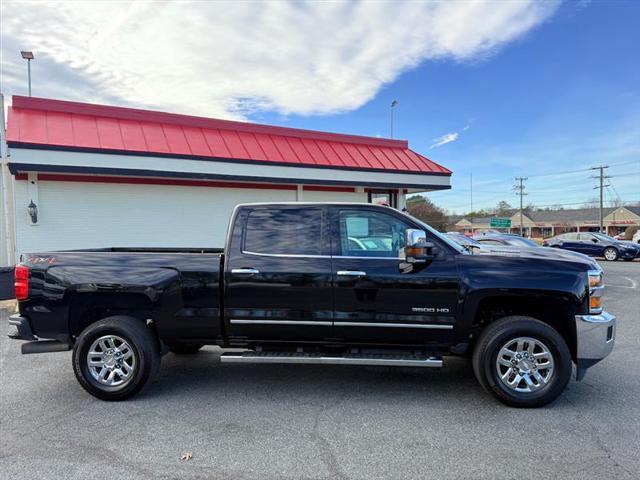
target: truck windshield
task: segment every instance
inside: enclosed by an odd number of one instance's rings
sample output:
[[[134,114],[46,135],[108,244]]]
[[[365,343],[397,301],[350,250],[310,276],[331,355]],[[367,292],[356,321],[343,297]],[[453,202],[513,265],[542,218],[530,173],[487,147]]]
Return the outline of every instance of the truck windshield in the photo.
[[[402,213],[424,228],[425,231],[428,231],[458,252],[464,254],[470,254],[469,250],[465,248],[448,237],[444,234],[439,232],[424,222],[417,218],[405,212]]]

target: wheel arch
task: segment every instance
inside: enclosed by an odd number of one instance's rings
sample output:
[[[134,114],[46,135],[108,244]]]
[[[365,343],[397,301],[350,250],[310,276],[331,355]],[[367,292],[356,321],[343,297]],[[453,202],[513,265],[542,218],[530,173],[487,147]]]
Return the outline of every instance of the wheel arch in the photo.
[[[69,333],[71,338],[75,338],[90,325],[102,319],[117,316],[124,316],[136,319],[143,323],[147,323],[147,319],[153,319],[153,306],[148,296],[136,293],[110,292],[102,293],[75,293],[70,300],[69,321]]]
[[[575,322],[575,316],[578,312],[579,308],[571,299],[563,295],[553,295],[535,296],[520,294],[510,294],[508,295],[493,295],[484,297],[479,301],[474,315],[472,324],[473,338],[471,344],[472,349],[476,340],[487,326],[502,318],[510,316],[527,316],[538,320],[552,327],[562,336],[570,350],[573,359],[575,360],[577,349],[577,336]]]

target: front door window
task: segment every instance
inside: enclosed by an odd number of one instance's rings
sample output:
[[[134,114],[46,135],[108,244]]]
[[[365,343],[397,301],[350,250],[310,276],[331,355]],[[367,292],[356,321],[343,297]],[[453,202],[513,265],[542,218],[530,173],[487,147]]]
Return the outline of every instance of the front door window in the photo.
[[[339,215],[341,256],[387,257],[398,258],[405,245],[405,233],[408,225],[392,216],[383,213],[375,212],[342,210]]]

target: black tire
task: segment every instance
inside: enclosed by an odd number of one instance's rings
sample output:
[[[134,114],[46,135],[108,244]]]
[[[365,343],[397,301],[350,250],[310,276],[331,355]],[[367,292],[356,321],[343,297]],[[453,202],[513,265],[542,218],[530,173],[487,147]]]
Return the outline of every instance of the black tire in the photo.
[[[614,261],[618,260],[619,256],[618,250],[616,248],[612,247],[608,247],[604,249],[603,254],[605,260],[610,261]],[[610,257],[608,259],[607,255],[607,251],[608,252],[610,253]]]
[[[111,401],[120,401],[125,400],[139,393],[148,386],[156,375],[160,365],[160,354],[158,341],[153,331],[141,320],[127,316],[111,316],[90,325],[80,334],[74,346],[72,358],[74,371],[77,379],[83,388],[92,395],[102,400]],[[135,360],[135,366],[130,378],[120,386],[107,386],[102,384],[94,378],[89,369],[87,356],[90,348],[95,341],[106,335],[114,335],[123,339],[130,344]]]
[[[552,327],[534,318],[523,316],[509,316],[496,321],[488,326],[481,334],[475,346],[472,361],[475,376],[483,388],[501,402],[510,406],[529,408],[543,406],[555,400],[564,390],[570,379],[572,371],[572,358],[568,347],[562,336]],[[530,337],[541,342],[549,349],[554,361],[554,369],[546,385],[536,391],[528,392],[519,392],[508,387],[499,377],[496,363],[499,351],[508,341],[520,337]]]
[[[177,355],[188,355],[195,354],[205,345],[201,344],[188,344],[190,345],[184,344],[186,345],[173,345],[168,348],[173,353]]]

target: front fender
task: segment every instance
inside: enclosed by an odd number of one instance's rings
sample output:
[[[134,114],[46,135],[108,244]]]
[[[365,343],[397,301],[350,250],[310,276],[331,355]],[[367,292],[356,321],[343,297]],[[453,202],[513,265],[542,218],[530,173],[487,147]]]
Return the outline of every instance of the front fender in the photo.
[[[587,272],[566,271],[561,269],[540,271],[517,269],[512,270],[501,268],[479,268],[466,271],[463,279],[464,291],[462,298],[463,305],[461,323],[468,328],[472,328],[480,303],[489,298],[505,298],[534,300],[538,305],[542,306],[546,300],[550,300],[566,302],[577,314],[586,311],[588,302]]]

